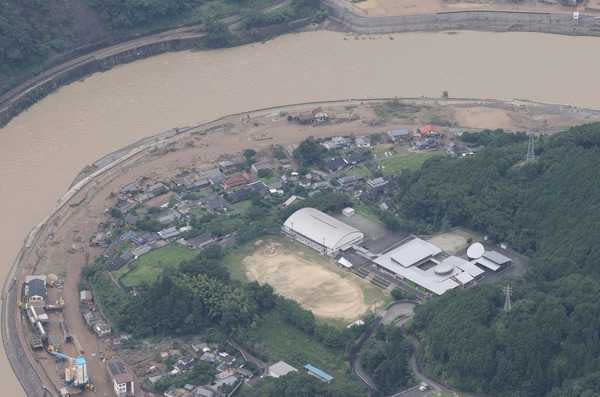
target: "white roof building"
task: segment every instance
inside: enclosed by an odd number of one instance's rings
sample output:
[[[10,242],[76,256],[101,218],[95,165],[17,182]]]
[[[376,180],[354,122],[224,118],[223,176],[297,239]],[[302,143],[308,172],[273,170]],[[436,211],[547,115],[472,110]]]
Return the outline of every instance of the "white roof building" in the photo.
[[[415,238],[379,256],[374,261],[377,265],[434,293],[440,295],[447,291],[469,283],[484,273],[482,269],[466,260],[455,256],[450,256],[441,260],[435,259],[435,256],[442,252],[440,248],[422,239]],[[421,265],[428,264],[426,267]]]
[[[291,237],[325,254],[332,255],[341,250],[345,250],[353,245],[360,243],[364,238],[364,234],[359,230],[340,221],[314,208],[302,208],[292,214],[285,222],[281,230]]]
[[[432,257],[442,252],[442,250],[436,246],[424,240],[417,238],[415,238],[391,251],[391,255],[390,256],[393,261],[404,267],[410,267],[425,259]]]
[[[284,376],[291,372],[297,372],[297,369],[283,361],[279,361],[268,368],[268,376],[272,377],[277,378]]]

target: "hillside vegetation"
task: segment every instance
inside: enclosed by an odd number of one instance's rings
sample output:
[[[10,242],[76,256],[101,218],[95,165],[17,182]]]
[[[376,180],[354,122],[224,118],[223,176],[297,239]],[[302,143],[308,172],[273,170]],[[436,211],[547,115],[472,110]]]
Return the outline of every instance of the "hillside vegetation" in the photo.
[[[404,217],[412,219],[416,228],[432,230],[457,225],[469,226],[532,257],[532,266],[525,280],[514,283],[513,310],[507,313],[502,310],[503,297],[499,288],[488,286],[451,292],[418,308],[413,327],[424,343],[425,360],[435,374],[460,388],[502,396],[521,397],[580,397],[597,396],[600,392],[600,259],[600,124],[590,124],[573,128],[555,136],[537,140],[537,161],[525,164],[526,138],[521,135],[508,135],[498,131],[488,131],[479,135],[465,135],[465,140],[486,146],[476,155],[468,159],[436,158],[428,161],[421,170],[403,176],[396,202]]]
[[[287,2],[272,0],[64,0],[0,0],[0,95],[25,79],[51,65],[62,61],[75,51],[100,43],[105,45],[141,34],[168,29],[185,24],[207,23],[209,47],[233,45],[245,41],[263,38],[254,29],[318,14],[319,0],[294,0]],[[228,28],[217,21],[232,15],[240,15],[244,20],[237,37],[231,36]],[[282,4],[274,10],[268,9],[278,3]]]

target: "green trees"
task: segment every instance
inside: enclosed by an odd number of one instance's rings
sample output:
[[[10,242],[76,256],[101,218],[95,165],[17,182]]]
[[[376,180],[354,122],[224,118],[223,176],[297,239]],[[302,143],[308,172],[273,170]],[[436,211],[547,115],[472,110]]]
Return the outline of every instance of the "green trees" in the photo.
[[[201,3],[197,0],[146,0],[142,1],[136,0],[87,0],[90,5],[99,11],[102,16],[107,19],[112,26],[119,28],[126,28],[145,23],[150,23],[157,19],[165,18],[179,14],[190,9],[192,6]]]
[[[234,43],[235,38],[234,37],[227,26],[223,22],[217,21],[207,21],[207,34],[205,40],[207,47],[212,48],[220,48],[232,46]]]
[[[304,141],[294,150],[293,155],[299,162],[302,167],[316,166],[320,165],[329,151],[313,138],[309,138]]]
[[[245,389],[240,395],[243,397],[336,397],[357,397],[363,395],[355,390],[340,389],[335,383],[328,385],[304,373],[291,373],[283,377],[277,379],[271,378],[267,378],[258,385],[250,389]]]
[[[408,365],[408,361],[410,354],[410,347],[404,338],[402,331],[398,326],[381,327],[366,343],[361,352],[360,361],[363,368],[370,375],[380,391],[386,395],[394,393],[399,389],[410,385],[413,381]]]
[[[439,227],[445,218],[455,225],[467,225],[532,256],[531,268],[525,279],[514,284],[513,309],[507,313],[502,310],[502,294],[498,287],[487,286],[450,292],[417,308],[413,327],[423,341],[426,361],[434,373],[461,388],[494,395],[527,397],[590,396],[599,394],[600,314],[600,273],[598,243],[600,236],[600,183],[597,175],[600,164],[600,124],[590,124],[573,128],[555,136],[538,140],[538,158],[535,163],[524,164],[525,143],[522,137],[504,137],[501,132],[487,132],[482,136],[463,137],[486,147],[471,159],[437,159],[429,161],[420,171],[401,178],[400,191],[396,199],[405,216],[415,215],[421,224]]]

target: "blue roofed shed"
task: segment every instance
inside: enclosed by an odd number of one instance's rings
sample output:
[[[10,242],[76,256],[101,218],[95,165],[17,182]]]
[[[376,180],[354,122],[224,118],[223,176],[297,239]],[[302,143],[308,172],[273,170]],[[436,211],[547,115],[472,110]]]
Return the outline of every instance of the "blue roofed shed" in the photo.
[[[308,374],[313,376],[321,380],[322,381],[329,383],[335,378],[318,368],[310,364],[307,364],[303,367],[307,370]]]

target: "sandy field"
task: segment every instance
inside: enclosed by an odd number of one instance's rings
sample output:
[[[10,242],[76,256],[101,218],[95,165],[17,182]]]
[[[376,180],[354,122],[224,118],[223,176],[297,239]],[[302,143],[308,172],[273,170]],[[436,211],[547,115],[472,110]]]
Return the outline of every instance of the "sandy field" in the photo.
[[[572,7],[563,6],[559,4],[549,4],[533,0],[528,0],[518,4],[509,1],[495,0],[452,1],[440,0],[366,0],[353,3],[354,7],[365,14],[371,16],[413,15],[427,13],[473,10],[481,10],[535,12],[573,12],[576,8]],[[585,5],[581,5],[576,9],[583,11],[590,13],[595,13],[600,11],[600,6],[598,6],[598,0],[588,0]]]
[[[439,247],[443,250],[449,253],[454,255],[459,253],[467,248],[468,244],[468,238],[472,236],[465,232],[461,231],[453,231],[435,235],[428,240],[433,244]]]
[[[264,283],[269,283],[280,294],[298,302],[304,307],[311,310],[316,316],[340,319],[354,319],[366,312],[369,308],[357,280],[345,278],[333,271],[320,264],[307,260],[302,252],[293,252],[284,248],[280,243],[268,242],[261,245],[252,255],[245,258],[246,272],[249,279]]]
[[[509,112],[502,109],[492,109],[484,107],[473,107],[467,108],[457,109],[455,113],[456,122],[460,125],[469,128],[485,128],[494,129],[498,128],[507,129],[514,129],[515,123]]]

